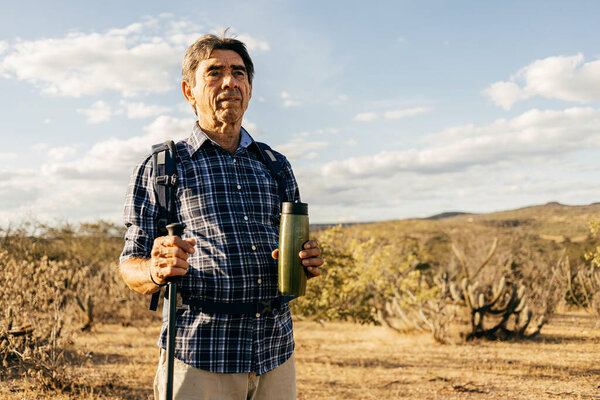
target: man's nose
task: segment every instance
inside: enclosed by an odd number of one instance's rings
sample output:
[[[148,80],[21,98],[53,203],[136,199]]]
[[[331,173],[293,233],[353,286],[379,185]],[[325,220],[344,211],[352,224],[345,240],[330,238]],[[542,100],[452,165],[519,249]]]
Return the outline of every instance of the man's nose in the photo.
[[[225,73],[223,78],[222,85],[223,88],[234,88],[238,87],[237,81],[231,72],[226,72],[228,73]]]

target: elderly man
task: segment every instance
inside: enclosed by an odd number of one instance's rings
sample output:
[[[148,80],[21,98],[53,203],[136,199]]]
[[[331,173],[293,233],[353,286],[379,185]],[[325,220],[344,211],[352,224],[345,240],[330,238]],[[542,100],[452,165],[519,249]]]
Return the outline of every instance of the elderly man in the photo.
[[[182,236],[159,236],[158,231],[158,206],[152,181],[153,175],[151,157],[146,158],[134,169],[126,200],[124,219],[127,229],[120,267],[122,277],[132,290],[145,294],[155,293],[170,277],[181,276],[180,289],[183,304],[177,309],[174,385],[175,399],[296,399],[296,392],[292,322],[289,307],[278,295],[276,263],[281,202],[299,200],[298,188],[289,163],[281,154],[273,151],[274,157],[282,161],[286,184],[283,190],[261,157],[258,146],[241,124],[252,93],[253,63],[243,43],[231,38],[204,35],[189,48],[183,60],[181,88],[186,99],[194,109],[198,119],[188,139],[176,143],[178,181],[176,207],[177,219],[186,227]],[[309,277],[318,276],[323,262],[317,242],[310,240],[299,255]],[[162,349],[154,389],[156,398],[163,396],[166,364],[166,323],[164,323],[158,343]],[[258,314],[253,306],[270,300],[274,308]]]

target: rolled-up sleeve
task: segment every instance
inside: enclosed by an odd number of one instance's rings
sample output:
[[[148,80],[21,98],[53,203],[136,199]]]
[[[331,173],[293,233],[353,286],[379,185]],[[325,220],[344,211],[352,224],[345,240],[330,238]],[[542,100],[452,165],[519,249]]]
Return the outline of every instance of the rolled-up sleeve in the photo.
[[[125,235],[125,242],[123,250],[120,256],[121,263],[131,258],[150,258],[153,241],[157,235],[156,221],[158,217],[158,210],[156,202],[156,197],[152,183],[152,172],[151,157],[148,157],[134,168],[126,194],[124,212],[124,222],[127,229]]]

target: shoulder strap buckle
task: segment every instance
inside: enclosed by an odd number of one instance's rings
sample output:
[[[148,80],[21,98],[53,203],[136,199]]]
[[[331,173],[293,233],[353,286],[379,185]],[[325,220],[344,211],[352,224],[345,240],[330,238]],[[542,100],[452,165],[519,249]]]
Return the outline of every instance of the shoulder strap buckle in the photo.
[[[155,183],[156,185],[169,186],[177,186],[178,181],[178,177],[176,173],[171,175],[166,175],[156,176],[155,179]]]

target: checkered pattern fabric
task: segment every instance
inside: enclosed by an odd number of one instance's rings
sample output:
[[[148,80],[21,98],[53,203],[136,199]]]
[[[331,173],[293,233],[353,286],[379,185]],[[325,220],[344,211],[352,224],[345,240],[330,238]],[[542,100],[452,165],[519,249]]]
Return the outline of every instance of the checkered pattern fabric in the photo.
[[[236,152],[231,154],[209,139],[196,124],[190,137],[176,144],[177,153],[180,158],[177,168],[179,178],[176,205],[179,222],[185,226],[183,238],[195,238],[197,242],[195,252],[188,260],[190,267],[179,285],[182,297],[197,297],[207,301],[228,303],[235,302],[256,302],[277,298],[277,262],[271,258],[271,250],[277,249],[281,202],[299,200],[298,187],[289,163],[286,159],[284,169],[287,178],[286,199],[279,199],[277,183],[259,156],[257,146],[247,132],[242,128],[241,142]],[[290,357],[294,348],[292,322],[289,308],[286,303],[280,310],[258,316],[246,315],[206,314],[184,306],[177,309],[175,357],[186,363],[204,370],[221,373],[253,372],[262,374],[280,365]],[[151,156],[135,167],[126,198],[124,219],[127,229],[121,262],[134,257],[149,258],[153,242],[157,234],[158,210],[152,183]],[[158,344],[166,349],[166,320],[163,324]]]

